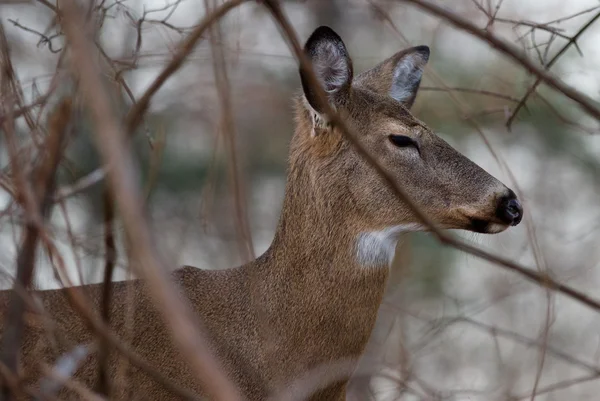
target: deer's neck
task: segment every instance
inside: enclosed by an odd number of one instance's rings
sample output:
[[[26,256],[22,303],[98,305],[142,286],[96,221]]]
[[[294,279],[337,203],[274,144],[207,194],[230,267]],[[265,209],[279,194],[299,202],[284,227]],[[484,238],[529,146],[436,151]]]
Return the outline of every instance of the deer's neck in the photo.
[[[356,257],[356,233],[344,214],[344,210],[339,207],[340,201],[334,198],[340,195],[336,188],[329,188],[329,194],[312,187],[310,174],[297,173],[291,171],[288,176],[284,201],[280,219],[272,246],[272,251],[284,259],[286,263],[282,264],[278,269],[302,269],[306,271],[317,271],[321,269],[350,273],[358,267]],[[310,261],[312,266],[305,266],[301,264]]]
[[[355,274],[365,275],[376,274],[386,276],[394,255],[397,242],[404,233],[418,229],[412,225],[391,226],[378,230],[367,230],[357,224],[353,215],[348,212],[348,205],[352,205],[352,197],[341,184],[333,183],[325,188],[315,188],[311,183],[315,180],[311,176],[319,173],[304,171],[307,169],[290,169],[282,212],[270,252],[277,255],[278,259],[284,260],[277,269],[300,269],[317,272],[321,269],[336,271],[340,274],[351,276]],[[310,260],[311,266],[302,265]]]
[[[263,312],[261,334],[270,345],[267,360],[278,360],[302,343],[303,351],[301,355],[292,352],[295,363],[293,374],[300,374],[321,364],[346,358],[356,360],[363,351],[373,329],[385,289],[389,270],[389,254],[393,252],[393,238],[373,233],[362,232],[348,217],[340,205],[347,204],[352,199],[336,199],[335,196],[346,196],[340,188],[327,188],[327,193],[322,193],[311,188],[309,174],[294,176],[292,170],[289,175],[283,209],[274,240],[268,251],[259,258],[258,273],[250,276],[261,290],[255,296]],[[283,370],[291,368],[281,366]]]

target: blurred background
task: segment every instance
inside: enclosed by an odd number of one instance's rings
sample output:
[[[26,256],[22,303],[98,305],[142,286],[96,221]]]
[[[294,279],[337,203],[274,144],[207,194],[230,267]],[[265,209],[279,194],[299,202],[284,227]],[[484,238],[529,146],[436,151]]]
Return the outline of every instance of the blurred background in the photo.
[[[284,2],[286,10],[302,41],[319,25],[329,25],[343,37],[358,73],[408,46],[429,45],[432,54],[412,112],[456,148],[519,193],[527,213],[523,224],[495,236],[453,232],[485,249],[542,272],[595,298],[600,298],[600,143],[598,121],[584,114],[575,103],[543,84],[514,112],[535,79],[483,41],[399,0],[307,0]],[[357,400],[596,400],[600,398],[600,318],[597,312],[490,263],[442,245],[427,234],[410,234],[399,243],[387,294],[364,361],[375,374],[351,382],[351,396]],[[269,15],[254,1],[233,10],[220,25],[219,47],[225,56],[233,118],[234,147],[224,135],[222,102],[216,89],[213,51],[205,39],[185,64],[154,97],[134,145],[157,242],[173,268],[182,265],[219,269],[242,264],[247,258],[240,245],[240,221],[236,217],[236,207],[244,209],[256,256],[265,251],[271,242],[283,199],[288,146],[293,130],[292,97],[297,94],[300,84],[296,62]],[[600,21],[580,30],[600,13],[599,0],[457,0],[437,1],[441,5],[526,52],[531,61],[548,68],[564,82],[597,101],[600,93]],[[114,101],[123,116],[172,56],[177,44],[206,13],[205,3],[199,0],[96,0],[104,18],[96,20],[107,82],[120,94]],[[104,185],[87,115],[81,114],[71,134],[66,160],[59,170],[59,206],[54,208],[51,221],[54,238],[74,283],[102,281],[104,255],[102,193]],[[32,117],[43,121],[51,104],[73,88],[60,53],[65,39],[55,24],[52,1],[0,2],[0,20],[8,38],[12,62],[22,89],[23,104],[47,104],[32,108]],[[10,288],[23,221],[13,200],[8,179],[0,180],[0,268],[3,272],[3,288]],[[46,255],[40,252],[35,283],[41,289],[60,287]],[[35,153],[36,135],[29,120],[20,117],[15,123],[21,151]],[[128,278],[127,259],[120,236],[116,280]],[[4,176],[9,162],[4,135],[0,136],[0,167]],[[230,180],[233,165],[239,177],[237,191]]]

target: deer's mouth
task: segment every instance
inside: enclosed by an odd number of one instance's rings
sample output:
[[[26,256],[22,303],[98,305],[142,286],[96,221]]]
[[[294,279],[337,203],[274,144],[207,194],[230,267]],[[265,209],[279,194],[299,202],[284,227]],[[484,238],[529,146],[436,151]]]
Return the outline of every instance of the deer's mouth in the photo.
[[[509,227],[518,225],[523,217],[523,209],[514,192],[509,190],[507,195],[503,196],[498,203],[493,219],[483,219],[472,217],[469,219],[470,223],[470,230],[478,233],[487,234],[496,234],[505,230]]]
[[[511,224],[502,224],[494,221],[472,218],[470,221],[470,225],[469,229],[474,232],[488,234],[494,234],[499,233],[506,230]]]
[[[469,230],[480,233],[493,234],[502,232],[511,226],[516,226],[521,222],[523,215],[523,207],[512,190],[507,189],[507,192],[496,201],[496,206],[493,214],[484,215],[489,218],[473,217],[469,217]]]

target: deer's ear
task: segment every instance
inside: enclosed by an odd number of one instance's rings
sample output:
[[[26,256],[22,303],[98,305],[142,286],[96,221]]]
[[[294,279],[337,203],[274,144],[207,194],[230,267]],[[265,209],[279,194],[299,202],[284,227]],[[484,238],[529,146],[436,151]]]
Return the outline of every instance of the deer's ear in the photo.
[[[342,39],[330,28],[325,26],[321,26],[314,31],[306,42],[304,49],[305,55],[312,61],[313,70],[319,82],[333,105],[342,100],[349,88],[352,81],[353,73],[352,63]],[[323,112],[319,106],[316,95],[308,83],[305,72],[301,69],[300,74],[305,97],[312,108],[319,113]]]
[[[428,46],[417,46],[400,52],[389,58],[370,70],[359,75],[355,81],[357,86],[361,86],[373,91],[383,94],[387,94],[396,100],[402,103],[408,108],[412,106],[416,97],[421,81],[423,70],[429,58],[430,51]]]

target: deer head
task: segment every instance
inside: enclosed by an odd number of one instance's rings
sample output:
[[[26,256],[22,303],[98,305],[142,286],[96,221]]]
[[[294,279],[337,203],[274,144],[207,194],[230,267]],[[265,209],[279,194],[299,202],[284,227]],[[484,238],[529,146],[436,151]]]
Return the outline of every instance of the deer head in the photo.
[[[457,151],[411,114],[410,109],[416,97],[425,65],[429,57],[429,47],[419,46],[400,51],[370,70],[354,77],[351,58],[341,38],[329,27],[320,27],[307,39],[304,53],[310,58],[316,75],[327,95],[329,102],[358,136],[360,142],[396,180],[427,215],[442,228],[468,230],[481,233],[498,233],[521,222],[523,210],[513,191]],[[291,145],[291,176],[294,181],[294,171],[301,171],[308,177],[301,190],[311,192],[310,198],[334,211],[336,221],[331,224],[345,224],[361,241],[372,242],[374,238],[384,242],[402,231],[418,231],[424,229],[404,202],[397,197],[378,174],[357,152],[338,129],[328,123],[312,89],[301,72],[304,93],[298,104],[298,128]],[[293,184],[288,183],[288,190],[294,191]],[[363,252],[359,243],[359,258]]]

